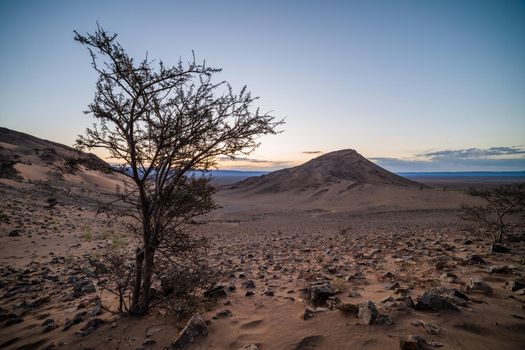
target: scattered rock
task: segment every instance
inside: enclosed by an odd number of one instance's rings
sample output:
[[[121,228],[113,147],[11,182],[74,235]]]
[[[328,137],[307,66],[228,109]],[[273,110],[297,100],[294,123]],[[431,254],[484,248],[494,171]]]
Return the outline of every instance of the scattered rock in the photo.
[[[359,311],[359,306],[355,304],[347,303],[342,303],[344,304],[340,304],[338,308],[341,312],[347,315],[350,315],[357,316]]]
[[[400,349],[403,350],[424,350],[424,347],[426,343],[425,339],[419,336],[415,335],[407,335],[409,336],[405,336],[400,339]]]
[[[172,345],[176,348],[182,348],[193,341],[194,337],[201,336],[207,336],[209,332],[208,327],[206,323],[200,314],[195,314],[188,322],[184,329],[180,333],[176,340],[173,341]]]
[[[507,281],[505,284],[505,288],[510,291],[515,292],[524,288],[525,288],[525,283],[522,282],[518,280],[513,280],[511,281]]]
[[[10,237],[16,237],[20,236],[20,230],[18,229],[14,229],[10,231],[8,235]]]
[[[105,321],[99,318],[95,318],[90,320],[82,327],[80,331],[80,335],[85,336],[89,335],[90,334],[100,326],[100,325],[105,323]]]
[[[486,264],[485,260],[480,256],[475,254],[474,254],[467,256],[463,261],[463,263],[467,265]]]
[[[472,292],[480,292],[489,295],[493,293],[493,288],[487,283],[483,281],[475,279],[470,279],[469,283],[468,281],[465,287],[467,292],[471,293]]]
[[[52,319],[46,319],[42,324],[43,328],[44,326],[43,333],[47,333],[53,330],[57,327],[54,320]]]
[[[333,288],[330,283],[325,281],[326,282],[320,282],[314,283],[309,285],[307,290],[308,292],[308,298],[311,303],[316,306],[320,306],[325,304],[329,297],[334,296],[335,292]]]
[[[451,283],[457,283],[459,280],[457,276],[456,275],[449,272],[445,272],[447,273],[443,273],[440,277],[441,280]]]
[[[251,289],[256,288],[255,284],[253,280],[247,280],[242,283],[242,287],[246,289]]]
[[[227,297],[227,292],[225,288],[225,286],[219,284],[210,288],[203,293],[204,297],[211,299],[217,299]]]
[[[510,253],[511,250],[510,249],[503,246],[499,244],[491,244],[491,252],[494,253]]]
[[[228,309],[223,309],[219,311],[218,311],[216,315],[214,316],[217,318],[223,318],[227,317],[232,316],[232,312]]]
[[[247,344],[237,350],[258,350],[260,349],[257,345],[253,344]]]
[[[378,316],[380,314],[372,301],[368,301],[366,302],[360,303],[358,306],[358,318],[362,319],[366,325],[372,325]]]
[[[491,267],[487,268],[487,272],[491,274],[494,273],[508,273],[512,271],[512,270],[509,266],[505,265],[501,265],[503,266],[489,266]]]
[[[418,298],[415,307],[418,310],[425,310],[440,311],[444,310],[459,311],[458,307],[451,303],[449,300],[436,290],[432,290],[424,293]]]

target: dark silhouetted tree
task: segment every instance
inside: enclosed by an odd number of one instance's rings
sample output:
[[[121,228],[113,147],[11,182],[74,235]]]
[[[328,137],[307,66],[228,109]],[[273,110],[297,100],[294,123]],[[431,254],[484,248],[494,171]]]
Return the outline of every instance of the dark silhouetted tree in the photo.
[[[466,192],[472,196],[480,198],[485,201],[485,205],[472,206],[464,204],[461,208],[460,218],[475,224],[481,230],[491,235],[494,243],[501,243],[504,237],[508,232],[510,224],[507,218],[513,213],[523,212],[525,208],[525,184],[514,184],[512,185],[504,185],[491,189],[479,189],[471,188]]]
[[[86,112],[96,118],[96,123],[77,139],[78,148],[102,148],[108,150],[111,157],[125,164],[125,173],[130,179],[119,192],[120,200],[133,205],[134,209],[126,212],[138,222],[134,227],[141,240],[135,256],[135,271],[130,310],[134,314],[143,314],[148,310],[150,303],[150,292],[156,260],[156,253],[162,253],[165,258],[171,259],[192,249],[192,242],[188,240],[187,226],[194,217],[206,213],[215,208],[208,176],[195,177],[191,175],[195,170],[206,172],[216,167],[217,156],[233,157],[237,154],[248,154],[258,146],[257,136],[276,133],[276,128],[284,122],[253,108],[256,98],[244,87],[236,94],[227,82],[213,82],[212,77],[221,70],[196,63],[195,58],[186,64],[179,60],[176,66],[167,66],[161,61],[157,62],[146,59],[138,62],[128,55],[116,39],[117,34],[110,34],[99,26],[94,33],[82,35],[75,31],[75,40],[88,49],[92,66],[99,76],[94,99]]]

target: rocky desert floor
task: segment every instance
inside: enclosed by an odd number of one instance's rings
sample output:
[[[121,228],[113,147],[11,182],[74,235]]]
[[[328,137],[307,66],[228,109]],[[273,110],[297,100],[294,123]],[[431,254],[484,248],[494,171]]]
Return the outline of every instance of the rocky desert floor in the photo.
[[[459,203],[470,200],[458,189],[447,191],[435,186],[424,190],[406,190],[364,187],[348,194],[345,203],[268,195],[260,197],[240,194],[230,190],[218,191],[217,200],[224,207],[205,217],[196,230],[209,238],[211,243],[210,260],[223,271],[216,287],[217,298],[207,301],[200,292],[196,310],[207,324],[207,335],[196,335],[186,349],[400,349],[400,339],[413,334],[405,349],[433,348],[454,349],[525,349],[525,241],[506,242],[507,253],[491,252],[489,238],[461,232],[457,216]],[[86,262],[90,255],[102,252],[114,245],[131,245],[133,241],[119,224],[102,215],[96,215],[96,200],[112,198],[108,189],[78,186],[75,190],[62,188],[59,182],[2,180],[0,184],[0,349],[170,349],[189,317],[179,317],[163,307],[154,307],[149,314],[140,318],[120,317],[105,310],[104,305],[112,301],[90,277]]]

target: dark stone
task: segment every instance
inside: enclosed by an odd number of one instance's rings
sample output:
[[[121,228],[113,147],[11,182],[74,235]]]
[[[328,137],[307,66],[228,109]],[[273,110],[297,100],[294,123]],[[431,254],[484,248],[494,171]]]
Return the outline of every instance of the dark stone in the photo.
[[[81,322],[86,313],[86,311],[82,311],[84,312],[77,313],[74,317],[74,318],[70,320],[66,320],[65,325],[64,323],[63,331],[65,331],[72,327],[72,326],[77,324]]]
[[[180,332],[177,338],[173,341],[172,346],[175,348],[182,348],[189,344],[189,343],[193,342],[194,338],[200,335],[203,336],[207,336],[209,332],[208,327],[206,323],[200,314],[195,314],[188,322],[184,329]]]
[[[339,305],[338,309],[343,313],[347,315],[357,316],[355,317],[357,317],[359,309],[358,305],[350,303],[344,303],[340,305]]]
[[[415,307],[418,310],[425,310],[440,311],[444,310],[459,311],[457,307],[449,301],[445,297],[434,291],[427,291],[422,295],[418,298]]]
[[[58,327],[53,319],[46,319],[42,324],[43,328],[44,326],[43,333],[48,333]]]
[[[10,231],[8,235],[10,237],[16,237],[20,236],[20,230],[18,229],[14,229]]]
[[[524,288],[525,288],[525,283],[524,283],[520,281],[514,280],[512,281],[507,281],[505,284],[505,288],[510,291],[515,292]]]
[[[216,315],[217,318],[223,318],[227,317],[232,316],[232,312],[228,309],[221,309]]]
[[[424,350],[426,342],[422,337],[415,335],[407,335],[409,336],[405,336],[400,339],[400,349],[403,350]]]
[[[360,303],[358,307],[358,318],[362,319],[366,325],[370,325],[374,323],[379,315],[379,313],[373,302],[369,301],[361,303]]]
[[[464,260],[464,263],[468,265],[485,264],[486,264],[485,260],[480,256],[475,254],[467,256]]]
[[[211,299],[217,299],[227,297],[227,293],[225,287],[222,285],[217,285],[210,288],[203,293],[204,297]]]
[[[249,289],[256,288],[255,284],[253,280],[247,280],[242,283],[242,287],[246,289]]]
[[[492,244],[491,247],[491,252],[494,253],[510,253],[511,250],[510,249],[498,244]]]
[[[100,326],[100,325],[105,323],[105,321],[99,318],[95,318],[90,320],[82,327],[80,331],[80,335],[85,336],[89,335],[90,334]]]
[[[308,298],[313,305],[320,306],[325,304],[329,297],[334,296],[335,292],[333,288],[329,282],[318,282],[309,285],[307,289],[308,293]]]

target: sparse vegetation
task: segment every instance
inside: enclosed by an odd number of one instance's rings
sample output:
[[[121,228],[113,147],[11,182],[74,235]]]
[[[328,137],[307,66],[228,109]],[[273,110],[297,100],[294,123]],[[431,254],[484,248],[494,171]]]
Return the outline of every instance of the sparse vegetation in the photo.
[[[480,205],[474,206],[464,204],[461,208],[460,218],[472,224],[474,230],[491,236],[494,243],[501,243],[506,235],[511,234],[513,225],[509,218],[513,214],[523,215],[525,208],[525,184],[504,185],[493,189],[482,189],[470,188],[467,193],[475,197],[483,199],[486,205]]]

